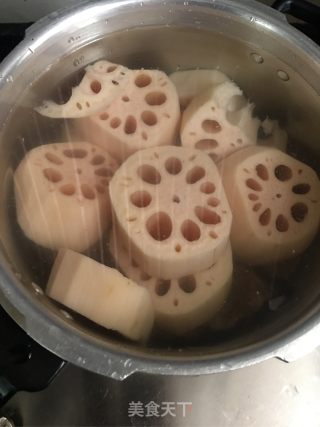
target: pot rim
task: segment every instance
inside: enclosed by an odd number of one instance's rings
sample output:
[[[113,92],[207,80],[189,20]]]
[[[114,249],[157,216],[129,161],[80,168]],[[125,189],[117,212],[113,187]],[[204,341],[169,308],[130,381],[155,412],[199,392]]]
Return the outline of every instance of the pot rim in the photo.
[[[37,342],[60,357],[76,365],[116,379],[123,379],[137,371],[147,373],[187,375],[207,374],[236,369],[254,364],[272,357],[280,357],[292,342],[296,342],[312,333],[311,342],[319,334],[320,312],[316,313],[266,340],[237,350],[225,352],[223,358],[218,354],[203,356],[185,357],[182,352],[180,357],[176,357],[146,353],[143,348],[126,353],[121,350],[121,346],[110,343],[105,346],[50,311],[42,304],[36,303],[37,296],[32,294],[19,283],[6,260],[1,256],[2,260],[0,270],[0,300],[6,310],[23,329]],[[114,0],[110,1],[90,1],[52,13],[39,21],[28,30],[25,38],[8,56],[0,66],[0,91],[6,83],[6,79],[22,61],[27,61],[34,50],[59,32],[62,27],[72,20],[77,21],[76,15],[82,16],[83,22],[87,22],[88,12],[97,9],[103,9],[105,13],[119,7],[141,7],[135,0]],[[187,5],[197,8],[208,7],[220,10],[229,10],[247,19],[253,18],[261,25],[287,39],[320,67],[320,48],[300,32],[289,25],[283,15],[253,0],[245,0],[240,3],[234,0],[192,0]],[[144,7],[150,7],[161,3],[156,0],[144,0]],[[166,6],[172,8],[176,5],[182,6],[186,1],[176,0]]]

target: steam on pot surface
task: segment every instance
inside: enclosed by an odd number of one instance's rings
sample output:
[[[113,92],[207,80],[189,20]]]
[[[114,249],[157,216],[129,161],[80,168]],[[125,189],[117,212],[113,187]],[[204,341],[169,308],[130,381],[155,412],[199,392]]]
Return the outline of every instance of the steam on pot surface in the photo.
[[[212,32],[178,28],[133,29],[103,38],[60,60],[24,91],[4,126],[1,139],[3,176],[1,234],[4,251],[25,287],[43,289],[42,303],[56,314],[66,313],[76,327],[104,340],[136,342],[157,349],[166,348],[233,349],[269,336],[297,318],[320,295],[315,280],[318,270],[320,204],[319,153],[316,143],[317,115],[307,117],[303,107],[316,100],[316,94],[303,78],[266,50],[256,51],[240,41]],[[83,58],[81,66],[73,58]]]

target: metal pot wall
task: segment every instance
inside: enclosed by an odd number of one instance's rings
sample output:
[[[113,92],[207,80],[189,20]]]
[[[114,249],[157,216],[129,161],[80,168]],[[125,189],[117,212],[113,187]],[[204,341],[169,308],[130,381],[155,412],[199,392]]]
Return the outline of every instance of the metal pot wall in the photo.
[[[12,194],[12,174],[26,147],[30,148],[51,133],[69,132],[67,124],[62,122],[53,129],[49,122],[36,116],[32,109],[44,96],[55,92],[56,86],[87,64],[103,57],[134,67],[158,67],[168,72],[181,68],[219,68],[235,80],[256,105],[259,114],[267,113],[284,124],[297,150],[302,147],[317,168],[320,157],[319,137],[320,133],[320,49],[311,41],[290,26],[282,15],[251,0],[173,1],[87,1],[80,6],[50,15],[30,28],[25,39],[0,66],[0,123],[2,123],[0,149],[0,226],[1,242],[0,301],[6,310],[28,334],[43,346],[67,361],[104,375],[122,379],[136,371],[151,373],[188,375],[210,373],[236,369],[273,357],[290,360],[320,344],[320,269],[317,261],[320,251],[320,242],[315,242],[306,255],[304,266],[295,277],[290,298],[282,309],[266,315],[262,322],[230,338],[217,341],[209,337],[204,341],[188,347],[154,345],[143,347],[125,341],[100,329],[76,316],[72,316],[45,296],[43,291],[51,260],[49,255],[43,260],[35,248],[22,241],[17,245]]]

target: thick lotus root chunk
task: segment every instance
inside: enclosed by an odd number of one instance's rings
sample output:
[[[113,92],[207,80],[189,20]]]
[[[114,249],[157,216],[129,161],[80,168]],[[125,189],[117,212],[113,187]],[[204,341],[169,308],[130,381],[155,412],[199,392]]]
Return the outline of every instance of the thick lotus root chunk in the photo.
[[[231,242],[234,253],[243,261],[253,265],[266,264],[290,258],[304,251],[312,241],[318,229],[320,212],[320,187],[317,175],[311,168],[277,149],[256,146],[246,148],[233,154],[222,162],[221,170],[223,183],[233,214],[233,221],[231,235]]]
[[[70,99],[65,104],[58,104],[49,100],[44,101],[42,105],[36,108],[36,111],[42,115],[53,118],[78,118],[96,114],[102,111],[106,108],[119,96],[129,83],[131,76],[131,70],[123,66],[109,62],[110,61],[101,60],[85,68],[86,72],[82,80],[78,86],[73,88]]]
[[[229,243],[226,250],[214,265],[208,269],[193,275],[189,275],[178,279],[166,280],[151,277],[140,269],[134,260],[130,258],[129,253],[111,235],[110,244],[110,250],[118,266],[127,277],[139,284],[147,288],[151,296],[155,310],[156,322],[162,328],[178,334],[182,334],[191,331],[211,319],[220,309],[223,305],[229,292],[232,280],[232,270],[233,268],[231,247]]]
[[[43,145],[31,150],[21,162],[16,171],[14,177],[17,214],[18,222],[26,236],[38,244],[51,249],[68,248],[78,251],[83,251],[96,242],[110,223],[109,182],[118,165],[107,152],[86,142],[77,142],[75,143],[63,143]]]
[[[230,80],[225,74],[218,70],[209,70],[205,69],[203,70],[192,70],[178,71],[173,73],[169,76],[171,80],[174,84],[176,88],[178,95],[181,109],[184,110],[189,104],[193,98],[197,96],[204,91],[204,90]]]
[[[107,150],[113,156],[121,161],[125,159],[130,155],[139,150],[149,147],[174,144],[178,133],[178,126],[180,118],[179,102],[175,88],[167,75],[160,71],[154,70],[134,70],[129,85],[113,103],[100,114],[74,123],[78,127],[85,138]]]
[[[228,243],[232,217],[217,168],[208,156],[200,151],[178,147],[158,147],[134,153],[117,171],[110,184],[110,195],[115,218],[116,235],[139,264],[143,271],[155,277],[169,279],[185,276],[211,267],[218,259]]]
[[[182,122],[180,133],[181,141],[183,146],[196,148],[204,151],[211,156],[214,161],[218,161],[235,151],[248,145],[257,143],[257,134],[260,123],[260,121],[252,116],[254,105],[249,103],[244,97],[242,92],[233,82],[226,82],[206,90],[192,101],[183,113]]]
[[[106,328],[114,330],[133,340],[145,341],[148,337],[153,325],[154,317],[154,310],[149,293],[142,287],[125,277],[118,271],[97,262],[86,256],[67,249],[60,249],[51,272],[47,287],[47,295],[69,308],[77,312],[98,324]]]

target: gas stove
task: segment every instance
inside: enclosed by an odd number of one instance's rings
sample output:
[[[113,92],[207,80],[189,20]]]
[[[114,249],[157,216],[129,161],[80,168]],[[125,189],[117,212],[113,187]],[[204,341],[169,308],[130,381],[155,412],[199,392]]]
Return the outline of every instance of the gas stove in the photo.
[[[92,373],[66,363],[37,344],[16,325],[0,306],[0,427],[29,426],[124,426],[128,425],[141,426],[163,425],[168,426],[211,426],[215,427],[242,426],[285,426],[296,427],[304,425],[315,427],[320,425],[320,407],[317,402],[320,391],[320,349],[297,361],[289,364],[273,359],[259,365],[232,372],[196,377],[157,377],[145,374],[136,374],[121,382]],[[260,0],[288,15],[289,22],[320,45],[320,0],[311,2],[303,0]],[[32,22],[16,22],[12,23],[0,23],[0,60],[4,58],[24,36],[25,31]],[[43,2],[42,8],[48,5],[47,13],[52,10],[54,2]],[[35,12],[24,16],[31,18],[40,18]],[[8,16],[14,16],[12,9]]]

